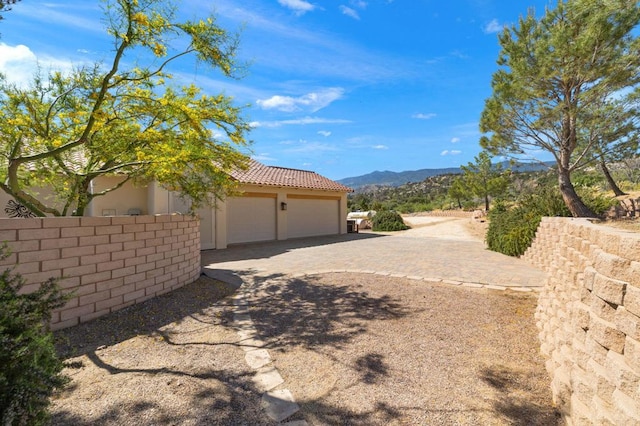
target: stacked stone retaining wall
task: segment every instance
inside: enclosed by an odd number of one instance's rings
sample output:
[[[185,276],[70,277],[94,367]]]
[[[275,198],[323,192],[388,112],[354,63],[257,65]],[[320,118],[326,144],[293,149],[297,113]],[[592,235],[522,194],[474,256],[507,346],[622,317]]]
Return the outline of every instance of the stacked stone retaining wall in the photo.
[[[14,271],[21,274],[26,283],[22,291],[26,293],[35,291],[41,283],[52,277],[59,279],[59,284],[66,292],[73,292],[73,296],[66,305],[53,313],[51,325],[53,329],[69,327],[98,317],[178,288],[196,280],[200,273],[200,240],[198,219],[190,216],[172,215],[153,216],[80,217],[0,219],[0,241],[6,242],[11,254],[0,263],[1,267],[14,267]]]
[[[547,359],[546,366],[551,376],[553,397],[568,425],[640,425],[640,233],[622,230],[591,223],[587,219],[544,218],[538,229],[533,245],[524,255],[524,259],[548,272],[548,279],[540,296],[536,315],[537,325],[540,330],[541,351]]]

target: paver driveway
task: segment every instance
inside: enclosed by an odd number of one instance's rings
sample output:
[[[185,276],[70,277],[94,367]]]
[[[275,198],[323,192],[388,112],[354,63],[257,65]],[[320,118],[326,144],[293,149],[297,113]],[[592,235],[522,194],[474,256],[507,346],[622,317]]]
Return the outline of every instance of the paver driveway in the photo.
[[[442,280],[446,282],[488,285],[515,288],[534,288],[543,286],[545,274],[524,261],[487,250],[482,241],[465,233],[460,224],[468,219],[416,217],[406,219],[415,226],[412,230],[387,235],[368,232],[363,233],[231,246],[225,250],[202,251],[202,264],[207,275],[228,280],[230,275],[273,274],[291,275],[333,271],[372,272],[412,278]]]

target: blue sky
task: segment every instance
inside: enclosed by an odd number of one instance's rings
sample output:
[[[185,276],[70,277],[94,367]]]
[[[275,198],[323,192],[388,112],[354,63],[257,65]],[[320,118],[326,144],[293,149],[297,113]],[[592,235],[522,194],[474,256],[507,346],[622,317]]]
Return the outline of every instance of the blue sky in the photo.
[[[290,0],[183,0],[179,12],[190,18],[216,14],[219,25],[232,32],[240,31],[241,44],[240,60],[248,64],[247,72],[241,80],[226,80],[220,73],[186,63],[178,64],[172,70],[181,84],[193,82],[209,94],[223,93],[234,97],[236,105],[246,105],[244,116],[252,125],[252,156],[265,164],[318,171],[332,180],[361,175],[377,170],[401,171],[428,168],[456,167],[473,160],[480,150],[478,123],[485,99],[491,95],[490,84],[499,50],[497,35],[504,25],[512,25],[533,6],[539,16],[550,2],[538,0],[342,0],[332,1]],[[22,82],[31,75],[37,62],[45,69],[56,68],[64,69],[108,59],[111,43],[104,30],[99,0],[21,0],[0,24],[0,70],[12,80]]]

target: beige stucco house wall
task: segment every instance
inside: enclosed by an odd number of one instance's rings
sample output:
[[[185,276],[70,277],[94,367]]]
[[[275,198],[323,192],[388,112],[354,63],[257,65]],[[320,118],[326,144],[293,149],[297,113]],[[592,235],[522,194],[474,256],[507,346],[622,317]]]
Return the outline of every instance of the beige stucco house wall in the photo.
[[[232,244],[279,240],[312,236],[343,234],[347,232],[347,194],[351,189],[311,171],[267,166],[251,159],[249,170],[235,172],[231,175],[239,184],[238,195],[217,202],[214,206],[201,208],[196,212],[200,219],[201,249],[223,249]],[[126,182],[122,187],[103,196],[96,197],[87,208],[85,216],[122,216],[129,215],[188,214],[191,206],[176,193],[168,191],[155,182],[145,185]],[[93,191],[99,192],[118,183],[123,178],[116,176],[100,176],[93,181]],[[0,216],[7,217],[4,208],[11,198],[2,192],[0,196]]]
[[[271,186],[241,185],[242,195],[230,197],[223,201],[218,201],[217,206],[199,209],[196,213],[200,216],[201,249],[222,249],[231,244],[290,239],[312,236],[345,234],[347,230],[347,192],[325,191]]]
[[[201,220],[201,249],[222,249],[232,244],[279,240],[314,236],[343,234],[347,232],[347,195],[351,189],[311,171],[269,166],[252,160],[247,170],[233,173],[232,177],[240,184],[238,195],[217,202],[216,206],[199,209],[197,213]]]

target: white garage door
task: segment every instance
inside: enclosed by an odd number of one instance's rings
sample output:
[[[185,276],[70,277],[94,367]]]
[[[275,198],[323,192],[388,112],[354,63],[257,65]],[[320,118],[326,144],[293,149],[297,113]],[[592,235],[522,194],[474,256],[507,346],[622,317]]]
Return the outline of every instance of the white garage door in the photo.
[[[292,196],[288,196],[287,226],[289,238],[325,235],[333,235],[340,234],[339,199],[292,198]]]
[[[271,197],[232,197],[227,200],[227,240],[228,244],[276,240],[276,196]]]

